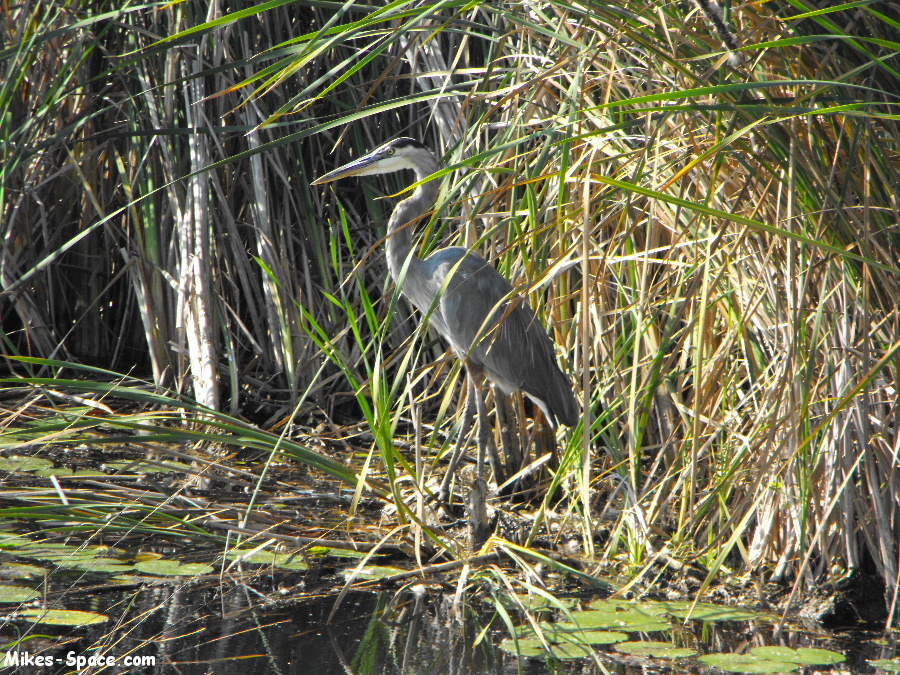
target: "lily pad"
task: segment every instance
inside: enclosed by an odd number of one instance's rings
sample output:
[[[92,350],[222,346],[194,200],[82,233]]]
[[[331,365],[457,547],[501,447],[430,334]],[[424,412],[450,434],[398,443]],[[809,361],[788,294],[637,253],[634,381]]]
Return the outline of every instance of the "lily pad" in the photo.
[[[198,563],[182,563],[176,560],[149,560],[136,563],[134,566],[136,570],[143,573],[164,576],[194,576],[213,573],[215,569],[209,565]]]
[[[274,566],[284,569],[303,571],[308,570],[308,565],[301,553],[273,551],[268,549],[252,552],[252,549],[244,551],[240,549],[236,549],[228,552],[226,558],[230,560],[235,560],[241,557],[244,563]]]
[[[52,561],[59,566],[65,568],[77,569],[91,572],[104,573],[121,573],[131,570],[134,566],[117,559],[100,557],[86,556],[75,556]]]
[[[564,659],[582,658],[594,654],[592,645],[607,645],[628,640],[627,634],[613,631],[591,630],[583,630],[574,623],[543,623],[539,625],[541,635],[537,635],[535,630],[530,624],[522,627],[517,632],[518,643],[514,638],[506,640],[500,645],[502,649],[522,656]]]
[[[595,609],[571,612],[571,618],[581,629],[595,629],[599,628],[637,632],[657,632],[669,630],[672,626],[669,622],[665,622],[658,616],[654,616],[634,607],[618,607],[614,605],[606,605]],[[590,607],[596,607],[598,603],[593,603]]]
[[[35,471],[35,475],[42,477],[48,477],[52,476],[63,477],[98,477],[107,476],[104,472],[92,469],[80,469],[76,471],[67,467],[53,467]]]
[[[371,565],[363,567],[361,571],[356,575],[355,579],[379,579],[389,577],[409,571],[401,568],[385,566]],[[341,575],[347,578],[354,574],[356,567],[341,570]]]
[[[0,576],[11,579],[17,579],[35,577],[41,577],[48,572],[42,567],[20,563],[13,563],[5,562],[0,570]]]
[[[504,651],[524,657],[540,657],[544,658],[551,657],[563,660],[590,657],[594,652],[589,645],[568,642],[555,644],[548,644],[549,651],[538,637],[532,638],[521,638],[517,641],[511,638],[501,641],[500,648]]]
[[[78,626],[102,623],[108,621],[108,617],[104,615],[91,612],[72,610],[52,610],[28,610],[21,613],[21,616],[27,621],[34,623],[67,626]]]
[[[753,655],[769,659],[795,663],[801,665],[832,665],[845,661],[846,657],[839,653],[824,649],[800,647],[796,649],[783,646],[759,646],[749,649]]]
[[[325,556],[330,557],[350,559],[360,559],[370,555],[370,552],[366,551],[357,551],[349,549],[344,549],[325,547],[314,547],[317,548],[326,548]],[[382,554],[376,554],[370,558],[375,559],[383,557]],[[319,556],[311,556],[315,558]]]
[[[35,475],[40,477],[61,476],[67,477],[73,475],[73,469],[66,467],[50,467],[35,471]]]
[[[693,649],[675,646],[669,643],[654,641],[631,641],[619,643],[615,645],[616,650],[633,656],[658,658],[665,659],[681,659],[691,657],[696,655],[697,651]]]
[[[544,639],[551,643],[566,642],[575,642],[591,644],[610,644],[627,640],[627,634],[621,632],[590,629],[584,629],[573,623],[564,622],[562,623],[541,623],[539,626]],[[519,638],[526,638],[537,637],[535,631],[531,625],[522,627],[518,633]]]
[[[534,593],[535,594],[506,594],[502,596],[502,603],[505,608],[514,610],[523,609],[530,611],[535,611],[551,609],[567,608],[571,609],[575,604],[575,600],[570,598],[554,598],[554,602],[545,596]]]
[[[881,659],[869,661],[867,662],[874,667],[889,673],[900,673],[900,659]]]
[[[578,641],[593,645],[608,644],[615,644],[627,640],[627,634],[615,631],[585,630],[572,634]]]
[[[749,611],[727,606],[722,606],[709,603],[696,603],[687,601],[681,602],[663,601],[659,602],[647,603],[647,611],[654,613],[659,612],[671,615],[679,618],[706,621],[745,621],[763,618],[764,614],[757,612]]]
[[[0,585],[0,603],[7,603],[5,604],[27,602],[41,596],[41,594],[33,589],[28,587],[15,585]]]
[[[43,458],[26,456],[12,456],[10,457],[0,457],[0,470],[11,472],[28,472],[51,468],[54,462]]]
[[[120,560],[108,556],[124,554],[123,550],[101,545],[81,546],[73,546],[61,543],[47,542],[29,543],[18,548],[15,553],[21,556],[50,561],[62,567],[71,567],[85,569],[96,563],[101,564],[125,564]],[[93,571],[102,571],[98,568]]]
[[[702,655],[698,660],[708,665],[727,671],[741,673],[788,673],[801,667],[796,663],[770,659],[752,654],[719,654]]]
[[[506,638],[499,645],[500,649],[508,653],[524,657],[542,657],[547,655],[540,640],[536,638],[520,638],[517,640],[510,638]]]
[[[76,553],[78,549],[61,543],[47,542],[33,542],[30,541],[17,547],[14,553],[19,556],[33,558],[40,560],[49,560],[53,561]]]
[[[133,558],[135,562],[143,562],[145,561],[162,559],[163,555],[159,553],[143,551],[136,554]]]

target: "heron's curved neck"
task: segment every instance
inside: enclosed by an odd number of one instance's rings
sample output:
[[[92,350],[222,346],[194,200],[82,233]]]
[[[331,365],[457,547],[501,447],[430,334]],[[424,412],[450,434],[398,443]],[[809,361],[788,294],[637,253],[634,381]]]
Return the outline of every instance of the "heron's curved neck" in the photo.
[[[415,275],[418,266],[422,261],[416,256],[409,255],[413,245],[413,226],[411,222],[425,214],[434,206],[439,190],[438,181],[430,181],[417,187],[411,196],[396,205],[388,222],[386,253],[388,268],[394,279],[400,279],[403,268],[408,258],[410,259],[407,275]],[[437,161],[431,166],[416,167],[416,180],[420,180],[437,171]]]

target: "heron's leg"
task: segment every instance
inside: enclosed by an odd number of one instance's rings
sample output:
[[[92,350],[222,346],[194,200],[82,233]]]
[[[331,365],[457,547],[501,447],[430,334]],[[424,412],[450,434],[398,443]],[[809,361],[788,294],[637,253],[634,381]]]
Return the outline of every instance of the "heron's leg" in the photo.
[[[467,370],[467,395],[461,428],[449,465],[441,483],[438,495],[438,500],[444,503],[449,495],[449,487],[468,442],[468,437],[476,407],[475,400],[475,385]]]
[[[498,484],[502,483],[506,477],[512,475],[522,468],[522,455],[519,435],[515,426],[515,418],[510,398],[504,395],[495,388],[494,393],[495,407],[500,434],[501,444],[505,459],[505,476],[495,478]]]
[[[525,464],[521,438],[518,432],[517,420],[511,398],[504,395],[495,388],[494,393],[495,406],[500,433],[501,443],[505,459],[505,475],[494,477],[498,485],[504,483],[507,477],[513,475],[523,468]],[[514,485],[510,488],[515,490]]]
[[[487,436],[487,459],[490,463],[494,479],[497,484],[502,483],[505,475],[504,467],[500,460],[498,449],[494,440],[493,428],[491,428],[485,405],[483,418],[485,421],[486,431],[484,432]],[[494,403],[498,416],[498,422],[500,417],[500,410],[502,407],[502,400],[497,400],[505,398],[497,389],[492,387]]]
[[[486,508],[487,486],[485,475],[485,460],[493,440],[482,392],[482,386],[484,374],[481,368],[470,368],[470,378],[474,380],[476,412],[478,418],[479,442],[476,470],[476,477],[468,496],[468,520],[473,549],[479,549],[487,540],[490,534]]]

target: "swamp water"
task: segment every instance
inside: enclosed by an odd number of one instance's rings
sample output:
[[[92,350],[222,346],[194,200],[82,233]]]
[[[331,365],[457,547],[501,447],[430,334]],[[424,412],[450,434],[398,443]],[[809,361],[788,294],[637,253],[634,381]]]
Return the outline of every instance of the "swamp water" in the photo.
[[[584,647],[592,656],[573,654],[574,642],[558,656],[518,657],[510,651],[506,630],[483,632],[485,615],[460,618],[451,595],[412,594],[399,604],[395,592],[349,593],[329,623],[336,598],[321,598],[283,607],[264,607],[248,588],[233,587],[226,593],[187,586],[150,588],[130,598],[124,615],[121,600],[110,605],[107,623],[73,628],[40,624],[30,630],[32,638],[14,647],[22,664],[15,672],[67,673],[76,670],[64,662],[73,655],[88,658],[101,654],[114,660],[89,672],[212,673],[249,675],[257,673],[292,673],[313,675],[380,674],[453,675],[467,673],[579,673],[718,672],[732,668],[725,663],[716,669],[691,655],[716,650],[740,650],[746,654],[735,661],[736,672],[789,672],[800,667],[802,659],[823,661],[838,650],[848,659],[832,668],[837,672],[877,672],[866,660],[876,657],[877,646],[848,636],[813,635],[791,630],[774,639],[771,628],[756,623],[694,621],[650,634],[625,630],[630,648],[625,652],[610,644]],[[27,626],[11,618],[2,631],[6,639],[29,632]],[[54,658],[55,664],[41,667],[25,665],[23,654]],[[113,598],[108,596],[84,604],[99,612]],[[801,645],[827,644],[830,650],[809,647],[787,648],[786,644]],[[634,644],[643,642],[652,656],[640,655]],[[551,623],[545,627],[549,645],[555,639]],[[803,672],[829,671],[831,667],[809,666]],[[757,645],[748,652],[756,658],[747,658],[746,645]]]
[[[899,649],[876,634],[828,633],[788,623],[776,633],[777,615],[703,603],[615,600],[581,592],[575,597],[509,594],[503,587],[496,564],[468,570],[465,595],[453,591],[462,571],[422,583],[414,579],[386,585],[380,581],[399,570],[322,553],[313,579],[308,565],[295,557],[263,551],[248,556],[225,575],[207,565],[143,556],[140,563],[102,546],[77,547],[36,543],[17,535],[0,536],[1,571],[6,580],[0,588],[4,666],[23,673],[111,672],[250,675],[257,673],[320,675],[411,675],[595,673],[843,672],[856,673],[900,672],[900,661],[890,661]]]
[[[42,469],[15,461],[0,497],[0,669],[19,673],[108,673],[370,675],[544,674],[782,672],[900,672],[899,648],[883,635],[830,633],[789,623],[776,632],[780,616],[701,603],[612,600],[609,591],[585,585],[583,575],[545,570],[542,582],[510,564],[511,555],[480,560],[419,576],[408,559],[322,546],[277,550],[291,532],[321,539],[345,519],[350,496],[304,478],[281,485],[240,529],[258,528],[250,543],[231,540],[246,506],[246,489],[239,493],[208,492],[206,500],[167,488],[156,478],[104,474],[110,463],[48,482],[36,473]],[[373,541],[384,538],[384,531],[360,525]],[[166,470],[187,473],[191,467],[181,464]]]

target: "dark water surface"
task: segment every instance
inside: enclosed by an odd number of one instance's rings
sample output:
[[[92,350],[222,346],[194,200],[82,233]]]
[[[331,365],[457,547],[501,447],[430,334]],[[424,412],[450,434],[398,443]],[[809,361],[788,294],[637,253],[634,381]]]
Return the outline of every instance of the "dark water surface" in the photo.
[[[612,645],[595,646],[596,659],[548,661],[537,658],[520,658],[497,647],[510,634],[488,601],[479,609],[455,602],[455,594],[438,587],[369,592],[348,592],[335,612],[336,594],[279,605],[247,585],[187,586],[162,585],[140,589],[123,597],[121,591],[101,590],[74,605],[108,614],[112,621],[94,628],[54,629],[6,621],[2,633],[5,642],[29,630],[37,637],[18,646],[20,661],[24,651],[54,658],[54,666],[20,666],[4,672],[43,673],[71,673],[77,670],[64,662],[67,657],[113,656],[114,666],[77,669],[81,672],[252,675],[263,673],[317,675],[411,675],[595,673],[721,672],[691,659],[675,661],[634,657],[618,653]],[[891,658],[896,650],[886,642],[874,644],[875,635],[828,633],[792,628],[775,637],[772,624],[761,622],[688,622],[663,633],[629,635],[632,640],[651,639],[694,648],[701,654],[716,651],[745,651],[750,646],[773,645],[825,647],[848,656],[848,661],[833,667],[809,667],[795,672],[879,673],[865,659]],[[128,657],[139,657],[146,666],[126,667]],[[510,617],[519,625],[521,618],[513,612]]]
[[[677,603],[611,603],[615,621],[591,625],[616,637],[607,644],[591,642],[587,658],[519,657],[510,638],[514,633],[536,653],[534,627],[538,623],[544,637],[566,635],[565,623],[573,618],[553,604],[525,612],[510,593],[533,592],[528,602],[542,596],[535,589],[545,582],[573,613],[595,611],[611,593],[570,570],[565,574],[533,563],[512,565],[510,553],[475,564],[470,558],[451,570],[432,571],[425,582],[408,552],[389,554],[390,545],[372,549],[373,542],[390,539],[390,526],[378,526],[382,504],[362,505],[352,515],[348,510],[354,493],[298,470],[284,472],[253,509],[256,529],[251,548],[230,548],[216,525],[232,527],[243,521],[255,483],[228,479],[242,490],[199,491],[189,496],[168,490],[159,476],[96,475],[66,479],[65,496],[72,504],[60,504],[60,489],[31,474],[38,466],[8,468],[0,503],[9,512],[0,529],[0,673],[72,673],[221,674],[386,675],[576,674],[723,673],[696,658],[716,653],[745,655],[761,647],[828,649],[847,659],[837,664],[758,669],[754,672],[900,673],[900,662],[877,671],[868,661],[896,658],[896,634],[828,632],[795,622],[776,632],[777,615],[715,616],[720,608],[707,606],[706,618],[679,619]],[[29,622],[26,612],[46,609],[96,612],[101,623],[76,627]],[[301,553],[272,551],[276,536],[293,541],[295,537],[342,537],[371,544],[369,548],[305,546]],[[654,641],[695,654],[675,658],[629,655],[624,643]],[[136,458],[124,451],[111,457],[131,470]],[[241,563],[221,555],[222,550],[241,553]],[[625,621],[626,614],[644,616],[643,624]],[[14,599],[2,593],[19,590],[29,597]],[[167,469],[187,472],[187,465]],[[85,449],[85,462],[95,456]]]

